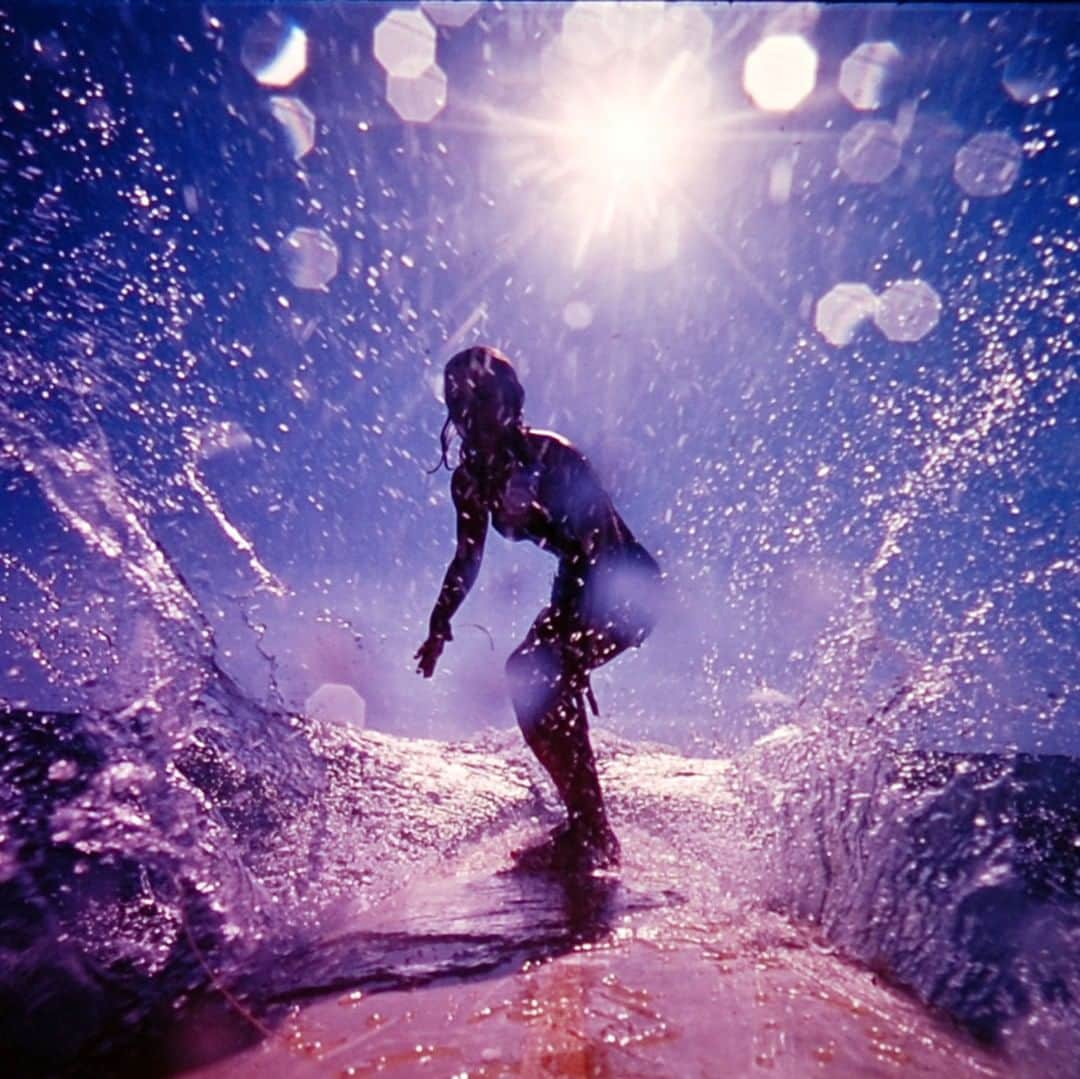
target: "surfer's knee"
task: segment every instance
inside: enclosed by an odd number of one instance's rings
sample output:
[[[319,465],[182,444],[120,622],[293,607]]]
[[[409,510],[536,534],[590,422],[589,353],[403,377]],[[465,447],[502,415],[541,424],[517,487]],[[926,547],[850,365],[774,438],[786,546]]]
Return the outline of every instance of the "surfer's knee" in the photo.
[[[532,662],[527,652],[523,649],[517,649],[509,656],[505,664],[505,673],[512,697],[516,701],[518,688],[527,683],[531,676]]]
[[[550,648],[532,646],[517,649],[507,660],[505,669],[512,702],[520,726],[527,740],[535,732],[544,716],[557,702],[562,673],[557,654]]]

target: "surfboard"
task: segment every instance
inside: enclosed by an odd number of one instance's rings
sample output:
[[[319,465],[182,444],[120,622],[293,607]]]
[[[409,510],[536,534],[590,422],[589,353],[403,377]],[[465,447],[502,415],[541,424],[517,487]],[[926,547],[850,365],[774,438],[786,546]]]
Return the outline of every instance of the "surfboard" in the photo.
[[[336,929],[283,959],[245,994],[269,1005],[274,1029],[256,1044],[190,1073],[204,1079],[293,1077],[392,1076],[769,1076],[994,1076],[1006,1074],[1003,1063],[909,996],[823,946],[811,930],[761,910],[749,910],[654,832],[622,821],[623,865],[617,873],[573,876],[516,871],[510,852],[530,837],[520,824],[474,843],[438,871],[420,873],[382,904],[343,915]]]

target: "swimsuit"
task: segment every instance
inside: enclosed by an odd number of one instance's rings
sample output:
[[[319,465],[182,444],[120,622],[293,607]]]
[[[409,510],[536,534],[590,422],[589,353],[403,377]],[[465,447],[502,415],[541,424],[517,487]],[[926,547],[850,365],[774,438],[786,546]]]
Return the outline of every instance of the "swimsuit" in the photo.
[[[552,433],[528,430],[504,476],[491,480],[485,503],[489,509],[494,529],[511,541],[529,540],[560,558],[549,605],[538,615],[520,649],[557,648],[561,656],[560,667],[577,681],[587,680],[587,673],[629,647],[641,645],[656,622],[661,574],[658,565],[622,520],[584,457],[567,441]],[[467,468],[471,481],[482,491],[480,479]]]

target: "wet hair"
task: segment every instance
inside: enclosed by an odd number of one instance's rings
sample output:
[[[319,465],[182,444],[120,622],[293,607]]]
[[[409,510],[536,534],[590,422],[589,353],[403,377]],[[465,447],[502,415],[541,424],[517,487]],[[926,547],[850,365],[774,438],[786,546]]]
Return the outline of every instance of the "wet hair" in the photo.
[[[521,427],[524,399],[524,390],[510,361],[498,350],[489,346],[475,346],[458,352],[448,362],[444,370],[444,393],[448,414],[440,434],[441,456],[435,470],[441,467],[450,468],[448,458],[454,424],[463,417],[466,403],[478,400],[495,404],[496,414],[506,417],[507,425],[516,429]]]

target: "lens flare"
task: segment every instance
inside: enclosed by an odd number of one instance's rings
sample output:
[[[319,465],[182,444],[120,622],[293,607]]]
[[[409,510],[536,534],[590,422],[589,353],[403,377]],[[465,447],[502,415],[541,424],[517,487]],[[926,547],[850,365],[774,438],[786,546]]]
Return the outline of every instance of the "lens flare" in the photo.
[[[584,110],[580,98],[576,93],[564,105],[556,130],[555,148],[571,194],[568,209],[595,232],[606,233],[619,224],[632,223],[644,228],[657,221],[664,203],[675,196],[689,165],[693,143],[689,131],[699,118],[681,77],[690,60],[684,53],[663,76],[651,83],[635,73],[615,75]]]
[[[695,24],[659,8],[587,6],[570,10],[582,17],[570,20],[544,55],[544,110],[533,117],[502,117],[509,166],[517,184],[546,194],[551,207],[544,226],[552,226],[577,266],[602,237],[605,258],[619,251],[637,270],[662,266],[677,257],[682,205],[709,114],[712,84],[700,43],[705,36],[698,30],[695,42],[684,40],[679,48],[666,48],[674,31],[685,35]],[[588,36],[581,33],[585,15],[591,19]],[[660,39],[666,43],[662,53],[653,46]],[[649,18],[648,33],[642,33],[644,16]],[[585,50],[583,40],[595,47]]]
[[[763,39],[747,57],[744,69],[744,88],[757,106],[765,111],[786,112],[793,110],[809,96],[816,83],[818,60],[817,53],[804,38],[796,34],[777,34]]]
[[[275,13],[271,12],[249,27],[245,34],[241,55],[243,64],[260,85],[273,88],[287,88],[306,71],[308,60],[308,44],[306,32],[295,23],[284,21]]]

